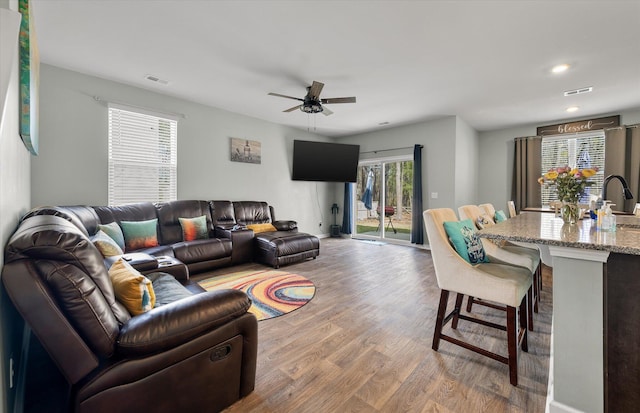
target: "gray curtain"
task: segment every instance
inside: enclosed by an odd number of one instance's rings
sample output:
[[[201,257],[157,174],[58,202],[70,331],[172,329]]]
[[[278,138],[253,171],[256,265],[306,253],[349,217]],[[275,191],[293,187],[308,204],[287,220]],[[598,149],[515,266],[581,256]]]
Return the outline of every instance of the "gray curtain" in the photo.
[[[633,200],[625,200],[623,196],[622,187],[620,183],[615,180],[610,181],[607,190],[607,199],[611,200],[616,206],[611,209],[632,212],[636,203],[639,202],[640,192],[640,125],[635,125],[618,127],[605,130],[605,165],[604,176],[615,175],[619,175],[624,177],[628,184],[630,189],[634,196]]]
[[[541,149],[542,137],[538,136],[528,137],[515,138],[515,151],[511,199],[515,202],[517,213],[527,207],[541,207],[541,188],[537,181],[541,174]]]
[[[422,152],[421,154],[422,145],[414,145],[414,165],[413,188],[412,213],[412,219],[411,242],[417,244],[423,244],[424,240],[423,230],[424,232],[423,217],[422,213],[423,211],[422,188]]]

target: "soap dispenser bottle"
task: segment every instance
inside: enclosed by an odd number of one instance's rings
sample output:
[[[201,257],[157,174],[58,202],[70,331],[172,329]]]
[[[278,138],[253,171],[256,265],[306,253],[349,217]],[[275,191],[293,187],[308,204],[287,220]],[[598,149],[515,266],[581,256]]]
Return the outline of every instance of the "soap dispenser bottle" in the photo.
[[[610,206],[610,201],[604,201],[603,207],[604,211],[603,212],[602,225],[601,229],[604,231],[609,231],[611,228],[611,223],[613,215]]]
[[[616,217],[613,213],[611,207],[617,205],[615,204],[609,203],[605,212],[605,217],[607,217],[608,225],[608,231],[613,232],[617,231],[616,230]]]
[[[597,210],[597,214],[596,229],[599,230],[605,230],[605,215],[606,205],[608,201],[603,201],[603,202]]]

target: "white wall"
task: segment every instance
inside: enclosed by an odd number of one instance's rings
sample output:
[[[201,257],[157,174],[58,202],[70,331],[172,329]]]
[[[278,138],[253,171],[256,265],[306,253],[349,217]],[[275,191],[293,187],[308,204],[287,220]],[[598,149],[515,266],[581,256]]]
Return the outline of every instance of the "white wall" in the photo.
[[[526,125],[505,129],[479,133],[478,165],[477,174],[479,178],[477,203],[491,203],[498,209],[502,209],[506,211],[507,203],[511,198],[514,155],[514,138],[518,137],[535,136],[537,127],[551,124],[571,122],[573,120],[553,121],[541,122],[535,125]],[[597,115],[589,118],[603,117],[613,115],[621,115],[621,124],[635,124],[640,122],[640,108],[635,110]]]
[[[20,218],[30,207],[30,155],[23,144],[19,135],[19,96],[18,57],[18,46],[16,42],[14,50],[2,50],[0,54],[0,60],[13,58],[11,77],[8,86],[4,116],[0,128],[0,242],[3,247],[15,229]],[[3,292],[0,301],[0,312],[2,323],[0,346],[0,395],[2,399],[0,406],[0,412],[8,411],[14,397],[13,391],[9,390],[8,375],[8,364],[9,357],[14,357],[14,361],[18,360],[20,349],[20,334],[22,327],[22,321],[12,316],[11,306]],[[10,2],[6,0],[0,0],[0,8],[17,10],[17,2]],[[0,269],[3,265],[4,254],[0,254]]]
[[[454,206],[456,211],[459,206],[470,204],[476,204],[478,194],[477,190],[478,180],[477,167],[478,169],[478,133],[459,117],[456,118],[455,167],[453,173],[455,173],[455,197]]]
[[[373,132],[341,138],[339,142],[359,144],[362,152],[379,151],[397,148],[412,147],[416,144],[423,144],[423,209],[436,208],[451,208],[455,210],[462,205],[475,203],[478,196],[478,154],[479,138],[478,133],[459,117],[448,116],[437,120],[383,129]],[[379,156],[398,154],[391,152],[379,152]],[[425,243],[429,242],[425,235]]]
[[[276,218],[297,220],[301,231],[317,234],[328,232],[331,219],[330,208],[334,201],[336,184],[294,181],[290,180],[291,160],[294,139],[330,141],[326,137],[248,117],[142,89],[42,64],[41,73],[41,121],[40,155],[32,161],[32,206],[82,204],[107,205],[107,133],[107,107],[104,101],[110,100],[151,109],[186,115],[178,124],[178,199],[264,200],[275,207]],[[245,138],[261,142],[262,164],[250,164],[230,162],[230,137]],[[99,96],[103,101],[96,101],[93,96]]]
[[[456,146],[456,118],[452,116],[432,121],[403,126],[383,128],[377,131],[341,138],[338,142],[343,143],[360,144],[360,152],[379,151],[400,148],[408,148],[403,153],[412,153],[412,149],[415,144],[423,145],[422,153],[423,209],[443,207],[450,207],[455,204],[455,180],[454,167],[456,160],[455,150]],[[336,194],[341,212],[343,209],[343,187],[341,186]],[[393,151],[379,152],[379,156],[391,156],[400,154]],[[437,193],[437,198],[431,198],[431,193]],[[426,232],[424,238],[427,244]]]
[[[456,126],[455,117],[446,117],[438,120],[410,125],[380,129],[380,131],[372,132],[341,138],[339,143],[360,144],[360,152],[380,151],[398,148],[409,148],[404,153],[412,153],[412,149],[415,144],[420,144],[424,146],[422,151],[423,165],[423,204],[424,208],[442,207],[452,205],[455,200],[453,189],[455,182],[451,169],[455,162],[455,134]],[[378,156],[395,155],[399,153],[390,152],[380,152]],[[430,192],[438,192],[438,199],[430,199]],[[339,194],[343,194],[342,186]]]

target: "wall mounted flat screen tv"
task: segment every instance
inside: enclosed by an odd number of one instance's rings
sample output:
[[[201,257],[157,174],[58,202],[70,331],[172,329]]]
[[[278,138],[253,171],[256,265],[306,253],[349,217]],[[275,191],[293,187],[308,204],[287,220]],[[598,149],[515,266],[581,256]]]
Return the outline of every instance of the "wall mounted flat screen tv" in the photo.
[[[293,159],[292,180],[339,182],[356,182],[360,145],[294,140]]]

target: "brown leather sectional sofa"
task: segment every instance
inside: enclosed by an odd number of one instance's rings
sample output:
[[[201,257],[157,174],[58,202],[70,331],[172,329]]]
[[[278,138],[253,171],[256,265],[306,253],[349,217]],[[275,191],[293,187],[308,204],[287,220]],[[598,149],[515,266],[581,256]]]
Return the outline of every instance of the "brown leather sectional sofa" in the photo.
[[[185,288],[190,272],[198,272],[254,259],[275,266],[318,256],[319,248],[317,237],[298,232],[294,221],[275,221],[272,208],[261,202],[197,201],[177,201],[158,205],[146,203],[113,207],[70,206],[36,208],[25,216],[6,246],[2,280],[11,301],[69,383],[68,412],[136,412],[150,410],[157,412],[200,411],[218,412],[254,390],[257,352],[257,320],[248,311],[250,301],[244,292],[233,290],[194,293]],[[148,220],[158,218],[158,246],[126,253],[139,258],[140,269],[151,278],[164,271],[160,257],[169,257],[172,264],[171,271],[182,284],[170,277],[169,295],[177,293],[183,298],[157,307],[133,318],[117,300],[107,270],[109,264],[90,240],[102,223]],[[209,238],[183,242],[179,218],[198,217],[206,215]],[[263,236],[245,228],[247,224],[271,222],[279,230]],[[163,301],[162,292],[156,291],[157,300]]]
[[[134,251],[126,250],[126,254],[135,253],[133,264],[140,271],[139,265],[143,265],[144,273],[157,268],[148,262],[155,257],[164,256],[173,257],[186,265],[189,273],[197,273],[221,267],[249,262],[253,260],[277,268],[281,265],[293,263],[319,256],[319,239],[309,234],[298,232],[297,222],[289,220],[275,220],[274,208],[265,202],[253,201],[223,201],[180,200],[166,203],[154,204],[149,202],[117,206],[61,206],[36,208],[28,213],[25,218],[37,215],[58,215],[72,222],[90,237],[98,231],[98,225],[124,221],[144,221],[158,218],[157,232],[159,245]],[[183,241],[179,218],[193,218],[205,215],[210,238],[188,241]],[[270,222],[278,231],[256,234],[245,226]]]

